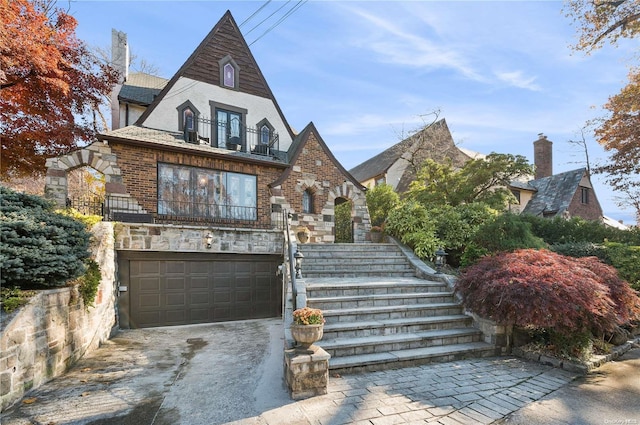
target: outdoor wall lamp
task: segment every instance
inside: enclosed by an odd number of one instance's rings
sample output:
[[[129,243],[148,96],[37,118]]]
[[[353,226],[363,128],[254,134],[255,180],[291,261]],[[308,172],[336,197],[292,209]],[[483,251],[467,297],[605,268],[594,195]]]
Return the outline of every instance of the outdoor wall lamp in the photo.
[[[448,253],[447,254],[441,246],[435,253],[435,261],[436,273],[441,273],[441,271],[443,267],[446,263],[446,257]]]
[[[213,236],[210,232],[208,233],[207,233],[205,237],[206,243],[206,248],[209,249],[212,247]]]
[[[305,256],[296,249],[296,251],[294,255],[295,262],[296,278],[302,278],[301,272],[302,262]]]

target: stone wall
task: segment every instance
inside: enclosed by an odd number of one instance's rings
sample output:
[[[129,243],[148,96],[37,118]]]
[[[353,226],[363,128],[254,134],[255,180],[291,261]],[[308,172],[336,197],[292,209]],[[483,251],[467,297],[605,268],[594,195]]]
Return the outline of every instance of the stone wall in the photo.
[[[119,251],[142,251],[222,253],[266,254],[282,254],[283,248],[283,230],[247,229],[241,229],[177,225],[118,223],[115,226],[115,249]],[[207,246],[207,235],[211,235],[211,246]]]
[[[0,395],[2,411],[14,404],[28,391],[62,374],[85,354],[97,348],[110,337],[112,330],[116,324],[115,301],[115,269],[113,237],[113,228],[111,223],[98,223],[93,227],[94,240],[92,244],[92,255],[101,267],[102,278],[93,307],[86,308],[76,289],[67,287],[39,292],[28,304],[13,314],[3,317],[3,327],[0,336]]]

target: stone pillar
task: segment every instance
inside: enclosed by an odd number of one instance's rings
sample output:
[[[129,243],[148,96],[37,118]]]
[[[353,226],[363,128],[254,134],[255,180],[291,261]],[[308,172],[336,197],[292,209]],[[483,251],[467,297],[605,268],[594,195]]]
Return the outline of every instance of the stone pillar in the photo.
[[[329,362],[330,356],[327,352],[317,345],[312,345],[313,354],[298,354],[295,349],[285,350],[285,376],[292,400],[298,400],[320,395],[327,394]]]

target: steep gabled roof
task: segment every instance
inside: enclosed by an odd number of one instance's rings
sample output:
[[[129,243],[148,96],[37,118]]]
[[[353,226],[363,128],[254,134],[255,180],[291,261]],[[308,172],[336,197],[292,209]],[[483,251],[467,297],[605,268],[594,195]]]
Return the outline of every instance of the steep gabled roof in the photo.
[[[334,156],[322,138],[319,133],[313,122],[310,122],[294,139],[287,153],[290,165],[295,165],[304,147],[309,140],[311,134],[313,134],[319,145],[325,153],[345,177],[361,190],[367,190],[357,180],[357,179],[346,170]],[[292,167],[288,167],[281,175],[278,179],[269,185],[271,187],[281,185],[288,177],[292,170]]]
[[[146,106],[152,103],[154,99],[161,91],[167,83],[167,79],[144,73],[131,73],[124,83],[118,95],[118,100],[123,102]]]
[[[358,181],[362,182],[387,173],[392,166],[406,154],[416,153],[420,155],[419,161],[429,158],[439,161],[450,158],[454,166],[460,166],[472,157],[456,147],[445,119],[441,119],[426,127],[377,155],[353,168],[349,171]],[[411,182],[416,178],[414,174],[408,167],[403,174],[397,185],[396,189],[399,193],[407,190]],[[418,146],[418,143],[432,143],[431,149],[427,146]]]
[[[228,10],[157,96],[135,124],[142,125],[147,118],[181,77],[188,78],[208,84],[220,86],[220,60],[228,56],[234,60],[240,69],[238,85],[238,91],[269,99],[273,102],[282,120],[293,139],[294,135],[281,110],[256,61],[230,12]]]
[[[568,209],[582,179],[586,173],[586,168],[582,168],[569,171],[538,179],[529,181],[528,184],[538,190],[522,211],[524,213],[539,216],[546,214],[560,215]]]

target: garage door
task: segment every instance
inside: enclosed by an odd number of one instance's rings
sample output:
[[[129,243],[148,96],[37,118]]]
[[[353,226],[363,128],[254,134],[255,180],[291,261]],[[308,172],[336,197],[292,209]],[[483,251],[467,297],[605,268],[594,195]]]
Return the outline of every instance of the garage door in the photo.
[[[273,317],[280,317],[282,308],[282,282],[275,272],[281,260],[278,256],[262,255],[243,255],[219,254],[215,255],[171,254],[154,253],[137,257],[128,252],[119,262],[120,285],[126,287],[126,292],[121,292],[120,303],[120,327],[140,328],[216,322]]]

